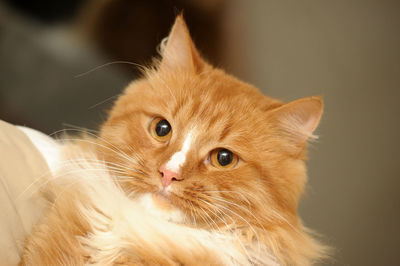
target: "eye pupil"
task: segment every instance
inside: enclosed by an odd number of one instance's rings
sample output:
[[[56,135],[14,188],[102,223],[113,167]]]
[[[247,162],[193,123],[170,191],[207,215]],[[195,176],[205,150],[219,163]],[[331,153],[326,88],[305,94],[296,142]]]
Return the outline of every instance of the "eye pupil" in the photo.
[[[162,120],[161,120],[156,124],[155,131],[158,136],[162,137],[168,135],[171,130],[171,127],[168,121],[164,119]]]
[[[233,160],[233,153],[230,151],[226,149],[222,149],[218,152],[217,157],[218,162],[221,166],[225,166],[231,164]]]

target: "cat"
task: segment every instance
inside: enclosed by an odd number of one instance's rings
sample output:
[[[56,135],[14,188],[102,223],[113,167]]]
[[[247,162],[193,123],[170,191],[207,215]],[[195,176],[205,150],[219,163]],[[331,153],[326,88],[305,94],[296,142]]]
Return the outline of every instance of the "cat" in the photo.
[[[324,110],[321,97],[309,97],[286,103],[265,96],[254,87],[212,66],[203,59],[192,41],[183,17],[179,14],[166,41],[161,44],[161,59],[145,70],[142,78],[132,82],[114,104],[105,123],[101,126],[99,136],[92,139],[88,138],[62,146],[63,162],[45,189],[50,203],[48,212],[27,239],[21,265],[286,265],[310,265],[325,257],[327,248],[312,237],[310,231],[303,226],[296,209],[307,178],[305,165],[307,140],[315,138],[313,134]]]

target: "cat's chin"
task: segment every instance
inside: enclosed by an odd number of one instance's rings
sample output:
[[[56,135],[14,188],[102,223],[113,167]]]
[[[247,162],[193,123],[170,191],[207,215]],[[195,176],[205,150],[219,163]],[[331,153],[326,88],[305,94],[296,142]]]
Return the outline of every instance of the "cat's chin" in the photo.
[[[175,206],[174,207],[168,196],[164,191],[159,191],[161,192],[153,193],[151,195],[152,199],[156,207],[162,210],[167,212],[172,211],[177,208]]]
[[[137,198],[139,204],[145,209],[147,213],[161,219],[176,223],[185,223],[185,216],[183,212],[173,205],[168,197],[165,193],[161,192],[157,192],[155,193],[145,193],[141,195]]]

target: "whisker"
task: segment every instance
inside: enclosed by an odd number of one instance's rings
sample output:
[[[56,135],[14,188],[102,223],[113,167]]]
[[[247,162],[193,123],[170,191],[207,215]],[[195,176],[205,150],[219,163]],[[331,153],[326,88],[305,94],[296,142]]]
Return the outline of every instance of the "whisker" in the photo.
[[[99,102],[89,107],[88,110],[92,109],[98,106],[111,100],[120,96],[121,96],[121,93],[119,93],[119,94],[111,96],[107,98],[106,99]]]
[[[232,205],[244,211],[250,215],[251,217],[255,219],[260,227],[265,231],[265,229],[264,227],[257,217],[247,208],[245,208],[245,207],[230,201],[228,201],[220,197],[212,196],[208,196],[210,197],[221,202]]]
[[[231,213],[236,216],[247,224],[249,228],[254,234],[256,238],[257,244],[258,251],[259,250],[261,250],[261,245],[259,240],[260,238],[258,233],[250,223],[240,215],[239,214],[224,206],[217,204],[215,205],[218,206],[221,208],[225,209]]]
[[[62,190],[58,193],[56,197],[52,203],[52,207],[54,207],[55,206],[57,201],[61,196],[63,194],[71,187],[78,183],[84,181],[81,179],[75,179],[73,183],[72,181],[70,184],[64,186]],[[55,178],[60,178],[66,175],[72,174],[73,173],[90,171],[99,170],[105,170],[103,169],[96,169],[98,168],[93,169],[89,169],[85,168],[86,169],[82,169],[76,170],[68,171],[64,174],[58,176]],[[119,177],[114,175],[113,177]],[[93,178],[93,176],[90,176],[90,178]],[[87,177],[84,178],[87,179]]]
[[[53,180],[59,179],[65,176],[82,172],[92,171],[96,171],[103,172],[106,170],[102,168],[86,168],[84,169],[76,169],[67,171],[61,174],[55,176],[51,179],[46,180],[46,181],[39,186],[39,189],[46,185],[50,182],[55,181]],[[125,173],[120,171],[111,170],[111,172],[118,173]],[[84,179],[80,179],[81,181]],[[100,178],[102,178],[101,176]],[[133,176],[132,178],[134,178]],[[79,182],[79,179],[78,180]]]
[[[220,208],[222,208],[230,212],[234,215],[235,215],[241,220],[246,223],[253,232],[257,235],[258,235],[254,228],[253,227],[250,223],[251,222],[249,222],[239,214],[236,212],[227,207],[217,203],[215,203],[215,207],[216,206]]]
[[[147,68],[143,65],[137,63],[126,61],[112,61],[93,68],[83,73],[77,75],[73,78],[79,78],[93,72],[97,70],[111,65],[120,64],[126,64],[133,65],[140,68],[143,71]]]
[[[62,132],[70,132],[68,131],[79,132],[84,133],[95,138],[97,140],[99,140],[111,146],[111,148],[96,142],[85,139],[66,137],[61,139],[61,140],[66,141],[78,141],[85,142],[104,148],[117,154],[121,157],[132,163],[138,164],[143,167],[145,167],[143,158],[141,158],[139,154],[134,152],[134,151],[130,145],[129,147],[132,152],[132,155],[130,156],[120,149],[113,144],[101,137],[97,135],[92,132],[87,131],[77,128],[71,128],[69,129],[65,129],[59,130],[54,132],[49,135],[50,136],[61,133]],[[119,151],[122,154],[118,154]]]
[[[62,123],[62,125],[66,127],[70,127],[72,129],[81,130],[83,132],[91,132],[95,134],[97,133],[98,135],[99,131],[98,130],[90,129],[75,125],[68,123]]]
[[[93,141],[85,140],[87,139],[70,138],[66,138],[62,140],[71,141],[79,141],[89,143],[95,145],[96,145],[105,149],[112,152],[117,155],[131,163],[138,165],[137,161],[133,160],[135,159],[130,157],[126,153],[121,150],[117,148],[114,145],[110,144],[115,148],[113,149],[104,145],[102,145]]]
[[[92,164],[96,164],[103,165],[105,169],[108,165],[112,165],[121,169],[126,169],[135,170],[135,169],[127,167],[123,165],[116,163],[108,161],[96,159],[88,158],[73,158],[75,159],[70,159],[63,161],[60,162],[67,166],[68,164],[72,165],[82,163]]]
[[[186,200],[185,198],[185,201],[191,205],[190,209],[192,218],[194,221],[195,226],[197,226],[197,222],[196,217],[193,212],[194,210],[195,212],[194,207],[191,201],[190,200]]]
[[[251,264],[252,265],[254,264],[251,261],[251,257],[248,252],[245,246],[240,237],[240,236],[235,235],[237,236],[235,237],[245,254],[248,259],[248,260]],[[231,216],[231,215],[228,214],[221,210],[218,211],[220,211],[224,214],[223,215],[229,218],[230,218],[233,223],[234,224],[235,224],[234,220]],[[227,227],[228,228],[229,228],[228,224]]]
[[[226,228],[230,228],[229,227],[225,220],[219,215],[211,209],[207,209],[212,213],[213,213],[214,216],[219,219],[225,224]],[[212,208],[216,208],[218,210],[215,206],[208,202],[202,199],[198,198],[198,200],[199,200],[206,204]]]
[[[230,190],[207,190],[203,192],[219,193],[228,193],[237,194],[246,202],[249,207],[251,206],[249,205],[251,205],[249,200],[248,199],[248,198],[243,195],[243,192],[241,192]],[[250,194],[248,195],[252,197]]]
[[[202,217],[202,219],[206,225],[207,225],[212,228],[212,227],[206,218],[196,209],[195,210],[200,217],[201,219]]]
[[[85,142],[105,148],[118,154],[117,152],[119,152],[123,154],[128,161],[130,161],[134,162],[135,163],[139,163],[136,161],[132,161],[136,159],[137,158],[130,158],[128,154],[127,154],[123,151],[110,142],[91,132],[89,132],[77,129],[71,128],[73,129],[65,129],[57,131],[56,130],[57,133],[69,131],[81,132],[89,135],[93,137],[98,140],[100,140],[111,146],[113,149],[104,145],[85,139],[73,138],[64,138],[61,140],[68,141],[81,141]],[[144,161],[140,158],[139,157],[139,161]],[[138,154],[135,154],[138,158]],[[56,133],[51,133],[54,134]]]
[[[219,227],[209,214],[202,208],[199,206],[198,207],[199,209],[203,211],[203,212],[210,221],[211,219],[211,222],[215,225],[215,229],[219,231],[221,234],[222,232]]]
[[[105,163],[107,162],[94,159],[74,159],[70,160],[67,160],[59,162],[58,167],[60,168],[68,166],[78,165],[78,169],[74,170],[91,170],[87,166],[83,167],[78,164],[82,163],[86,163],[91,167],[95,166],[99,166],[98,170],[107,171],[107,170],[112,173],[118,173],[124,175],[122,176],[127,176],[126,169],[130,170],[137,173],[147,177],[147,175],[142,171],[115,163],[111,162],[108,162],[110,165],[106,167]],[[49,182],[55,179],[58,176],[53,176],[50,169],[43,174],[35,180],[22,192],[20,194],[17,198],[19,198],[32,188],[36,183],[43,181],[42,179],[46,176],[52,176],[51,178],[47,178],[44,184],[45,186]],[[39,189],[44,185],[42,184],[38,189]],[[65,172],[68,174],[70,171]]]
[[[303,234],[295,227],[285,218],[280,214],[274,210],[272,209],[271,211],[273,212],[275,216],[277,216],[280,220],[284,222],[288,225],[296,232],[300,234]]]

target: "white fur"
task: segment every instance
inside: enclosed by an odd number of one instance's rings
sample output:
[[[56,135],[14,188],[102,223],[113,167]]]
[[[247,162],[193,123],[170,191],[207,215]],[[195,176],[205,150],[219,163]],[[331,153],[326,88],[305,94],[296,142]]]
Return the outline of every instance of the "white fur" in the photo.
[[[156,217],[169,221],[177,223],[183,223],[185,220],[185,215],[179,210],[178,209],[168,210],[158,208],[156,204],[155,204],[151,194],[147,193],[137,198],[137,202],[150,214],[155,216]]]
[[[256,251],[251,249],[244,250],[235,234],[228,232],[224,233],[189,227],[183,224],[173,222],[172,217],[156,210],[149,193],[136,200],[127,197],[106,170],[104,166],[94,165],[89,162],[72,162],[67,168],[59,169],[66,178],[55,180],[66,186],[73,184],[78,187],[80,191],[89,196],[90,202],[77,202],[77,209],[92,227],[93,233],[85,237],[78,238],[91,255],[91,259],[88,264],[96,265],[98,261],[105,265],[112,265],[116,259],[132,246],[146,244],[154,247],[161,252],[168,247],[169,240],[175,243],[189,254],[194,253],[201,248],[217,253],[224,265],[249,265],[256,264],[273,266],[278,265],[275,260],[266,249]],[[64,174],[72,171],[71,175]]]
[[[190,149],[190,147],[193,141],[194,136],[193,131],[189,131],[189,132],[184,141],[182,149],[174,154],[173,155],[169,160],[166,165],[166,169],[167,169],[174,172],[179,173],[182,166],[185,162],[186,160],[187,153]]]

